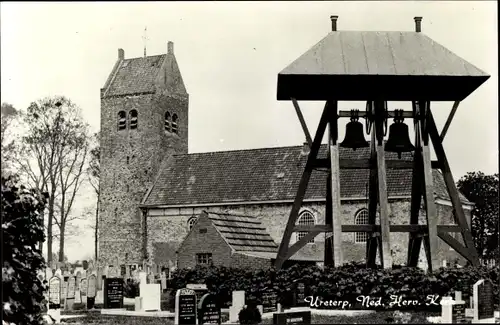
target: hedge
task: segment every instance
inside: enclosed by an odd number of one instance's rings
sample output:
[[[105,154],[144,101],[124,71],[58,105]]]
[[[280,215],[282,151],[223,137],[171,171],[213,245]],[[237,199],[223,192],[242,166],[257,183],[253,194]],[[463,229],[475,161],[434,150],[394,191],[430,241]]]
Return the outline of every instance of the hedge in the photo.
[[[474,267],[458,268],[441,268],[432,274],[428,274],[421,269],[395,265],[392,269],[366,268],[364,264],[350,263],[337,268],[329,267],[322,268],[315,266],[308,267],[294,266],[277,272],[273,269],[254,271],[249,270],[214,266],[210,267],[198,266],[193,269],[181,269],[174,272],[169,284],[171,303],[175,301],[174,297],[177,289],[185,288],[188,283],[199,284],[206,284],[209,292],[218,296],[220,305],[227,307],[231,304],[233,290],[244,290],[247,297],[252,297],[260,304],[262,300],[262,292],[267,288],[274,288],[277,294],[279,302],[286,307],[291,305],[292,283],[299,281],[303,282],[309,290],[307,296],[316,296],[323,300],[346,300],[354,303],[349,308],[361,308],[355,299],[361,295],[373,297],[382,297],[382,306],[360,306],[364,309],[390,309],[433,310],[432,305],[428,306],[424,302],[430,302],[428,295],[440,295],[435,302],[439,303],[440,297],[449,295],[454,296],[454,291],[461,291],[463,299],[467,301],[472,294],[472,285],[480,279],[490,279],[493,284],[495,309],[499,304],[499,268]],[[402,296],[404,300],[413,299],[421,304],[417,306],[403,306],[396,304],[390,305],[391,295]],[[440,305],[434,305],[434,310],[440,310]],[[330,309],[339,307],[321,306]]]

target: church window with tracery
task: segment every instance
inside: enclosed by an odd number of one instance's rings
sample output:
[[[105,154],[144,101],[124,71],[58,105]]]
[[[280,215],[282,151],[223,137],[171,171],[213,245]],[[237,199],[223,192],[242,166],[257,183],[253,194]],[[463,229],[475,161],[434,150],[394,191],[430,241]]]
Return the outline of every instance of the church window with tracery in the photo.
[[[126,129],[126,115],[125,111],[120,111],[118,114],[118,130],[122,130]]]
[[[129,112],[130,122],[130,129],[137,129],[138,125],[138,114],[137,110],[132,110]]]
[[[300,215],[297,222],[297,225],[310,226],[315,225],[315,219],[312,213],[308,211],[303,211]],[[308,232],[298,232],[297,235],[297,241],[298,241],[302,238],[308,234]],[[314,243],[314,238],[307,242],[310,243]]]

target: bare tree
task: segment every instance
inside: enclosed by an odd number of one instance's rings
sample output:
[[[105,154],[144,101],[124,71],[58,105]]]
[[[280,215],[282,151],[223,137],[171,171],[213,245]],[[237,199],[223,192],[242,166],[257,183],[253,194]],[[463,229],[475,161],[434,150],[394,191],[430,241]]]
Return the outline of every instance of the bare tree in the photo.
[[[100,136],[99,132],[95,133],[92,139],[92,148],[90,151],[90,158],[89,165],[87,171],[88,179],[96,194],[97,198],[95,213],[95,217],[94,236],[95,241],[94,245],[95,255],[95,260],[99,259],[98,258],[98,235],[99,223],[98,219],[99,203],[100,193],[99,189],[100,173],[100,144],[99,142]]]
[[[19,115],[17,110],[10,104],[6,103],[2,103],[1,108],[1,132],[0,136],[1,146],[1,174],[4,175],[9,169],[9,165],[12,154],[14,147],[14,143],[9,136],[12,130],[13,123],[14,123]]]
[[[22,117],[27,129],[26,133],[16,151],[15,161],[19,172],[31,185],[40,191],[48,193],[47,216],[47,253],[49,265],[52,259],[53,228],[54,222],[57,226],[59,231],[59,260],[64,261],[64,238],[68,223],[72,220],[71,211],[76,194],[80,188],[83,179],[82,175],[87,161],[89,144],[88,125],[83,122],[79,108],[68,99],[62,96],[50,97],[32,103]]]

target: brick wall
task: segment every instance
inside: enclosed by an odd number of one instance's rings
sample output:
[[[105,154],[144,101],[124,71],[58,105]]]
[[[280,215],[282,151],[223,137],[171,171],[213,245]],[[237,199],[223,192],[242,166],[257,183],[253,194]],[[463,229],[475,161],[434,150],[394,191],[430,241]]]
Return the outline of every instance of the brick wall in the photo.
[[[160,91],[156,94],[107,98],[101,98],[101,169],[99,226],[99,257],[102,262],[108,264],[119,264],[142,263],[144,256],[142,240],[143,236],[143,218],[138,206],[155,179],[161,163],[164,158],[175,153],[187,153],[188,143],[188,95],[168,95]],[[132,130],[128,129],[118,131],[118,112],[123,110],[127,113],[134,108],[138,111],[138,128]],[[164,115],[166,110],[179,116],[178,126],[179,134],[164,132]]]
[[[175,243],[178,247],[188,232],[188,220],[200,214],[202,210],[235,214],[251,215],[259,218],[277,244],[279,244],[291,209],[291,204],[271,204],[228,206],[197,208],[175,208],[156,210],[150,210],[148,220],[148,247],[152,247],[153,242],[166,242]],[[366,252],[366,243],[355,243],[355,233],[342,233],[344,259],[351,261],[364,261]],[[409,233],[391,233],[391,246],[394,264],[406,264]],[[390,200],[390,224],[409,224],[409,216],[410,202],[406,200]],[[355,224],[354,219],[357,212],[366,207],[366,202],[360,201],[343,201],[341,207],[342,224]],[[324,224],[325,203],[304,203],[302,210],[307,210],[313,213],[317,224]],[[445,259],[450,261],[458,257],[457,253],[451,250],[443,241],[439,239],[438,255],[440,260]],[[306,249],[310,252],[317,252],[321,257],[323,253],[325,234],[320,234],[315,238],[315,242],[307,245]],[[443,219],[439,224],[450,224],[451,207],[443,205],[438,205],[438,216]],[[421,209],[419,219],[421,224],[426,223],[425,212]],[[421,259],[425,262],[425,255],[421,249]],[[296,236],[292,236],[292,243],[296,241]],[[236,263],[241,262],[232,260]]]

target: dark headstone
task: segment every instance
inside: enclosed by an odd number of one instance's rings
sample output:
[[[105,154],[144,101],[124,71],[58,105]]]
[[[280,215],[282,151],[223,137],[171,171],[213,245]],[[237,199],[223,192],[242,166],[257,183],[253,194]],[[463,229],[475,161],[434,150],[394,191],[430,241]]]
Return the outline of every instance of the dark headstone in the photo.
[[[176,299],[175,312],[176,320],[175,324],[180,325],[185,324],[189,324],[191,325],[196,324],[197,316],[197,304],[196,295],[194,290],[188,289],[179,289],[176,294]]]
[[[301,311],[299,312],[292,312],[274,313],[273,316],[273,324],[277,325],[294,324],[311,324],[311,311]]]
[[[494,312],[493,305],[494,307],[493,292],[493,285],[490,279],[485,279],[483,283],[478,286],[478,319],[486,319],[494,317]]]
[[[123,278],[106,278],[104,281],[104,287],[103,291],[104,297],[104,309],[115,308],[123,308],[124,296],[124,285]]]
[[[221,324],[221,309],[218,304],[216,296],[212,294],[208,294],[203,295],[200,300],[198,306],[198,324],[210,324],[212,323],[217,324]]]
[[[61,308],[61,281],[59,277],[55,276],[53,276],[49,281],[49,309],[57,309]]]
[[[465,315],[465,307],[466,307],[465,303],[461,304],[454,304],[452,307],[452,323],[467,323]]]
[[[276,312],[277,310],[277,296],[276,292],[272,289],[266,289],[262,294],[263,313],[267,313]]]
[[[306,300],[305,302],[306,292],[306,287],[305,283],[301,282],[298,282],[295,287],[295,306],[306,306],[307,304]]]

